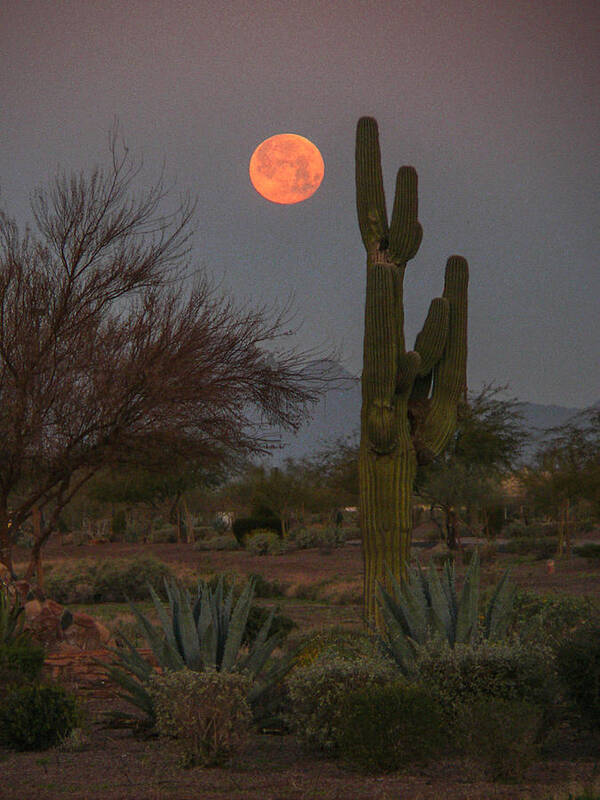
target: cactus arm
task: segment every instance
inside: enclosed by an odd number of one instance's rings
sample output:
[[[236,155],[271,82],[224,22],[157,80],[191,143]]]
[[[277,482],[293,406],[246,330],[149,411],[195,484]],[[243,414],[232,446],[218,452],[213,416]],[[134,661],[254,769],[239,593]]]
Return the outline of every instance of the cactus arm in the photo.
[[[388,237],[388,225],[382,173],[377,121],[372,118],[363,116],[358,122],[356,138],[356,197],[359,226],[364,245],[368,253],[372,253]]]
[[[418,182],[416,170],[412,167],[404,166],[398,170],[394,203],[389,233],[389,254],[397,264],[404,264],[415,256],[421,243],[423,234],[422,227],[418,221]]]
[[[415,351],[419,353],[421,360],[421,366],[413,384],[410,397],[411,403],[411,410],[419,416],[417,405],[428,399],[430,391],[434,366],[439,362],[446,344],[449,324],[449,304],[446,298],[441,297],[432,300],[424,325],[415,342]]]
[[[418,335],[415,342],[415,351],[419,353],[421,361],[419,376],[423,377],[430,373],[441,358],[446,344],[449,325],[449,302],[445,297],[432,299],[427,317],[421,331]]]
[[[446,269],[444,295],[449,304],[449,317],[447,341],[443,354],[433,371],[433,387],[430,408],[424,423],[420,438],[422,448],[434,455],[439,454],[447,444],[456,426],[458,405],[466,390],[467,330],[467,307],[468,265],[466,260],[459,256],[451,256],[448,260]]]

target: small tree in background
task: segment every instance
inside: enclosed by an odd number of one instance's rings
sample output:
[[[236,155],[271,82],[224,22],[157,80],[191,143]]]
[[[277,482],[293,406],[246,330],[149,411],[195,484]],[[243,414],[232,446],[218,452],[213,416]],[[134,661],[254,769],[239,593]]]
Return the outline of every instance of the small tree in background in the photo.
[[[87,174],[58,175],[47,190],[40,190],[31,201],[36,231],[22,233],[8,215],[0,214],[0,561],[12,569],[13,534],[36,509],[46,509],[37,552],[56,525],[61,509],[101,467],[133,454],[151,462],[156,454],[200,460],[216,451],[246,455],[265,451],[269,444],[262,422],[294,428],[303,419],[306,403],[316,398],[320,379],[306,369],[307,356],[277,346],[286,329],[284,315],[236,307],[230,299],[217,294],[203,277],[191,271],[187,263],[193,207],[185,201],[172,215],[161,212],[165,193],[161,182],[135,195],[135,184],[139,169],[112,133],[110,166]]]
[[[446,543],[452,549],[456,548],[458,541],[458,529],[462,509],[482,511],[485,519],[488,511],[502,501],[502,482],[518,464],[528,434],[523,427],[518,401],[513,398],[501,398],[504,387],[484,386],[478,394],[470,397],[459,409],[457,427],[446,450],[431,463],[419,467],[416,485],[419,496],[443,511]]]
[[[553,514],[559,523],[559,552],[569,551],[577,504],[582,501],[587,502],[597,516],[600,512],[600,409],[592,408],[581,413],[565,425],[550,429],[546,433],[546,438],[537,451],[533,467],[524,473],[523,479],[529,499],[540,512]]]

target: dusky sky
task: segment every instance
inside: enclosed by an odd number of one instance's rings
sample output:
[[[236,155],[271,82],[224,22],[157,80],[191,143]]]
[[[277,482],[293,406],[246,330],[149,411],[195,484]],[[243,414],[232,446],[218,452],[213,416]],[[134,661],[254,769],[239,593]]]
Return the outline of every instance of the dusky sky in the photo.
[[[584,407],[600,400],[599,268],[600,170],[600,3],[596,0],[207,0],[179,2],[175,0],[3,0],[0,11],[0,206],[25,223],[29,194],[61,168],[80,170],[107,161],[108,132],[116,117],[132,153],[143,156],[148,182],[155,178],[163,164],[175,194],[189,192],[199,198],[193,258],[241,301],[274,303],[293,294],[302,346],[337,345],[344,365],[357,375],[361,369],[365,258],[356,220],[354,189],[354,134],[359,115],[375,116],[379,124],[389,207],[397,166],[411,163],[418,169],[424,242],[408,269],[405,286],[407,342],[412,344],[432,297],[441,293],[445,261],[453,252],[466,256],[471,268],[468,384],[476,390],[483,382],[509,383],[511,393],[524,400]],[[326,176],[318,192],[306,202],[288,206],[272,204],[256,193],[248,178],[248,161],[255,147],[269,135],[294,132],[311,139],[323,153]]]

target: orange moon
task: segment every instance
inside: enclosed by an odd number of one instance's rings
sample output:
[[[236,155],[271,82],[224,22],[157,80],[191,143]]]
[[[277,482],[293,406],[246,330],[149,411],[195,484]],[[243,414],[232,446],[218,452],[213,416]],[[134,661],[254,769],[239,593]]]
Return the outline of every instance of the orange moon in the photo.
[[[255,150],[250,160],[249,169],[250,179],[256,191],[269,201],[281,204],[294,204],[305,200],[314,194],[319,187],[324,177],[324,163],[319,149],[309,140],[297,134],[286,133],[273,136],[263,141]]]

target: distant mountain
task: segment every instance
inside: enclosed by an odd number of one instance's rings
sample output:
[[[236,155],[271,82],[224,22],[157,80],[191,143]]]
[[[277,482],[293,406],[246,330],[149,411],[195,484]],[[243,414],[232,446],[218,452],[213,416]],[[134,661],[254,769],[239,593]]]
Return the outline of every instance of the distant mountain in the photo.
[[[295,433],[284,433],[281,437],[281,448],[275,450],[267,460],[272,465],[280,465],[286,458],[299,459],[303,457],[313,455],[337,439],[359,434],[359,426],[361,398],[360,378],[353,376],[340,365],[328,366],[332,382],[332,387],[313,408],[310,421],[306,423]],[[532,432],[532,440],[525,452],[526,458],[534,452],[537,443],[542,437],[546,429],[562,425],[578,414],[581,409],[554,405],[544,405],[524,402],[521,407],[525,427]]]

